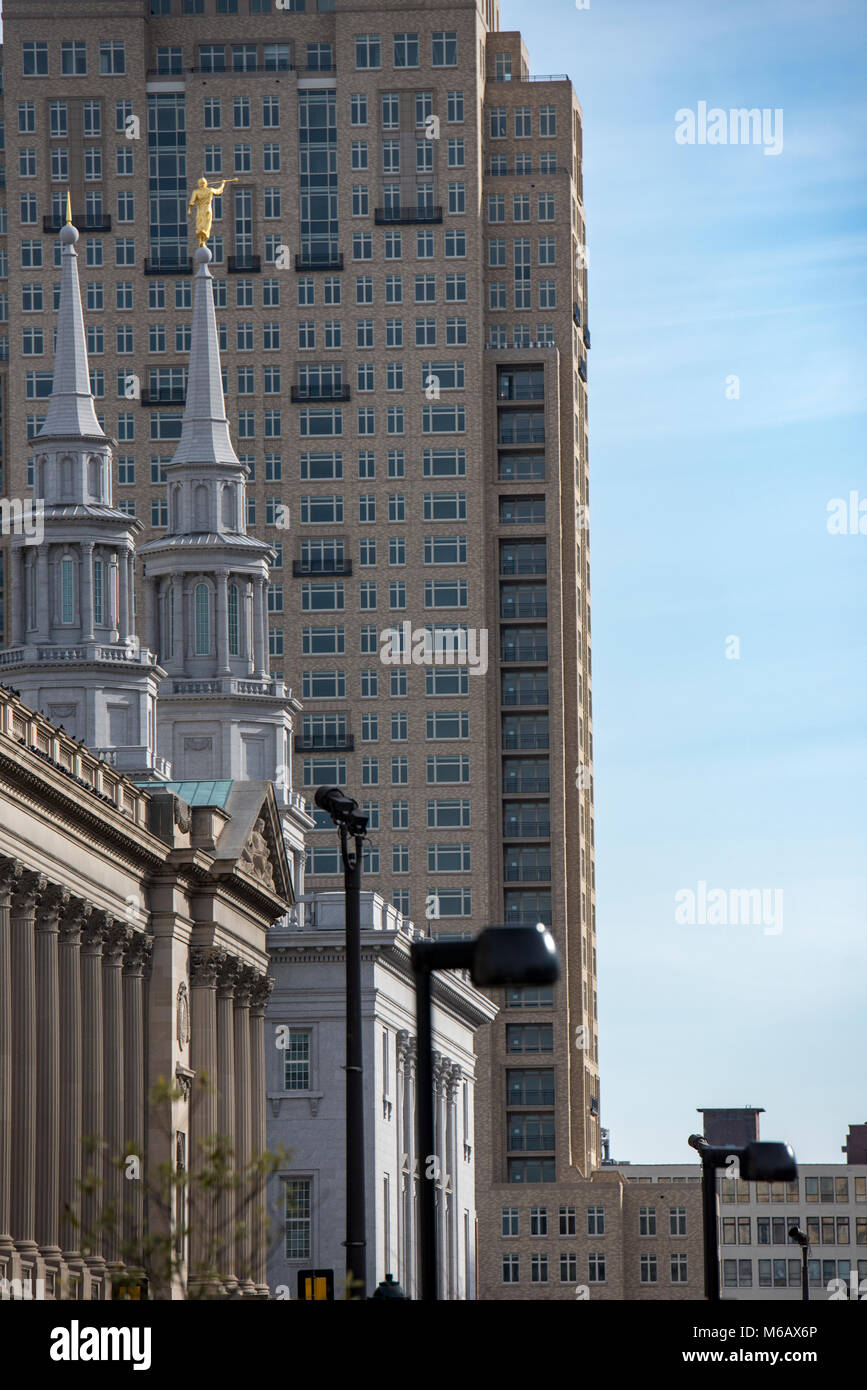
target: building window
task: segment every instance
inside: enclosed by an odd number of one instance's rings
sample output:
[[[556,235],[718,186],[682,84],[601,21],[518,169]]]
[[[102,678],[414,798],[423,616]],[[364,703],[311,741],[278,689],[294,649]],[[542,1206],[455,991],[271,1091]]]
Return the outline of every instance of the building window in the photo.
[[[210,590],[206,584],[200,583],[195,590],[195,655],[207,655],[210,651]]]
[[[642,1206],[639,1209],[639,1236],[656,1236],[656,1207]]]
[[[64,557],[61,561],[61,602],[62,606],[61,621],[65,624],[72,624],[75,619],[75,561],[69,557]]]
[[[312,1178],[292,1178],[284,1180],[284,1209],[285,1257],[290,1260],[306,1260],[311,1257],[312,1193]]]
[[[510,1283],[515,1284],[519,1282],[519,1257],[517,1253],[509,1253],[502,1256],[502,1278],[504,1283]]]
[[[105,41],[100,43],[99,52],[100,75],[125,75],[126,71],[125,50],[125,41]]]
[[[604,1220],[604,1208],[600,1206],[587,1207],[587,1229],[589,1235],[601,1235],[605,1234]]]
[[[688,1282],[688,1258],[686,1254],[676,1253],[672,1253],[670,1257],[670,1277],[671,1283],[684,1283]]]
[[[601,1252],[595,1252],[588,1255],[588,1282],[593,1283],[598,1283],[605,1282],[606,1277],[605,1260],[605,1254]]]
[[[286,1091],[310,1090],[311,1081],[311,1035],[309,1031],[289,1030],[284,1036],[284,1040],[281,1044],[284,1050],[284,1067],[283,1086]]]
[[[656,1254],[644,1253],[640,1255],[640,1283],[654,1283],[658,1282],[658,1262]]]

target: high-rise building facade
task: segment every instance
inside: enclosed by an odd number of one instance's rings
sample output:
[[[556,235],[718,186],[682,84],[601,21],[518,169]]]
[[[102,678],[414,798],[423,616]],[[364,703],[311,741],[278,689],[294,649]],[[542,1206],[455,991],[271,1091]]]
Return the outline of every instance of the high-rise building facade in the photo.
[[[270,674],[290,682],[303,704],[295,738],[297,785],[343,784],[365,804],[371,823],[364,884],[434,931],[460,933],[497,921],[550,923],[562,955],[563,979],[553,990],[498,993],[499,1017],[480,1033],[476,1140],[481,1297],[501,1296],[501,1208],[569,1205],[599,1158],[588,516],[586,267],[580,108],[567,78],[533,78],[520,34],[500,31],[497,0],[392,5],[350,0],[92,0],[9,0],[4,7],[3,94],[5,193],[0,189],[0,353],[22,364],[2,377],[3,496],[30,499],[34,464],[27,451],[48,406],[67,189],[77,223],[92,382],[100,425],[116,441],[113,499],[155,539],[169,530],[165,471],[180,438],[193,310],[191,191],[200,176],[215,190],[210,246],[228,416],[246,479],[247,531],[277,551],[267,595]],[[341,884],[332,828],[319,820],[307,839],[307,891]]]

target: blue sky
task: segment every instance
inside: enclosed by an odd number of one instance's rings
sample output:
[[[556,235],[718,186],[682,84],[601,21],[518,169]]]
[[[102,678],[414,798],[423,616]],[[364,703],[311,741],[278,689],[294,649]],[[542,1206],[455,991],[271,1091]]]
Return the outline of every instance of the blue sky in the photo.
[[[788,1140],[804,1160],[838,1162],[848,1123],[867,1121],[865,1021],[867,1017],[867,732],[864,718],[867,536],[828,534],[827,503],[855,491],[865,500],[867,188],[867,11],[859,0],[727,0],[592,0],[585,11],[568,0],[501,1],[501,28],[523,30],[533,72],[569,72],[582,102],[589,262],[591,523],[601,1096],[614,1157],[640,1162],[685,1161],[698,1106],[763,1105],[762,1136]],[[754,146],[678,145],[674,113],[707,106],[783,109],[783,150],[775,157]],[[783,927],[675,924],[673,895],[702,881],[711,889],[782,889]],[[740,639],[740,658],[726,659],[726,638]],[[739,400],[725,396],[728,377],[739,377]]]

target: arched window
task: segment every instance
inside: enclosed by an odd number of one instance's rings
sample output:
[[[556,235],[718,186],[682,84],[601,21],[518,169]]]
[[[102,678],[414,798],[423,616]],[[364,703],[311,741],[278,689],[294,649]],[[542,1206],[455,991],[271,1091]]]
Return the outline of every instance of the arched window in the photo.
[[[72,498],[73,492],[73,462],[71,458],[67,456],[62,459],[60,467],[61,495],[63,499],[68,499]]]
[[[93,563],[93,612],[95,625],[102,625],[104,621],[104,577],[103,560],[95,559]]]
[[[61,561],[61,621],[65,624],[72,624],[75,620],[75,561],[70,557],[64,556]]]
[[[201,583],[196,586],[195,593],[195,655],[208,655],[210,651],[210,591],[207,584]]]
[[[222,523],[225,528],[229,530],[235,530],[236,526],[235,513],[236,513],[235,502],[235,489],[231,485],[225,484],[222,490]]]
[[[237,584],[229,584],[228,589],[228,642],[230,655],[235,656],[239,655],[239,598]]]

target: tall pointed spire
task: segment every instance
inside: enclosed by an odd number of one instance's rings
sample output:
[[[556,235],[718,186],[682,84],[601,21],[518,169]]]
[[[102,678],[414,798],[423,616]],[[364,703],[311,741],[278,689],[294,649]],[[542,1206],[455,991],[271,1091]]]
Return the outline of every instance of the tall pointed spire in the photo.
[[[193,314],[190,358],[186,402],[181,438],[173,459],[173,464],[214,462],[242,468],[231,442],[223,392],[219,345],[212,287],[213,283],[208,266],[212,256],[207,247],[199,247],[194,254],[196,269],[193,281]]]
[[[11,540],[12,648],[5,653],[4,669],[29,704],[127,772],[160,779],[170,772],[156,753],[156,698],[163,673],[151,651],[142,648],[136,635],[134,593],[135,539],[143,524],[112,505],[112,445],[98,423],[91,394],[75,246],[79,233],[69,221],[61,230],[62,275],[53,390],[46,420],[30,446],[33,450],[36,536],[14,533]]]
[[[80,234],[71,222],[70,197],[67,193],[67,222],[59,233],[62,247],[60,305],[58,315],[53,390],[47,415],[39,433],[40,437],[72,436],[101,439],[106,438],[96,416],[90,382],[85,330],[75,248]]]

